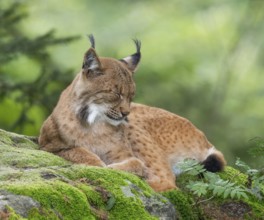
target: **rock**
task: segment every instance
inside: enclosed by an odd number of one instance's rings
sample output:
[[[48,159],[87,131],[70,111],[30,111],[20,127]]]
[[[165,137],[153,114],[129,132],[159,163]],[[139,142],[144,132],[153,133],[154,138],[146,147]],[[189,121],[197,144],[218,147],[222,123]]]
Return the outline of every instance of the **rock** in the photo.
[[[157,194],[153,196],[146,196],[142,190],[138,187],[130,182],[128,182],[128,186],[125,186],[121,187],[122,192],[123,192],[126,197],[136,197],[135,192],[137,194],[140,199],[142,202],[145,208],[151,215],[156,216],[160,219],[163,220],[172,220],[177,219],[176,211],[174,207],[170,202],[168,199],[161,195]],[[132,193],[133,190],[135,193]]]
[[[27,196],[17,195],[10,193],[4,190],[0,190],[0,211],[4,212],[6,211],[6,207],[10,207],[18,214],[23,217],[28,217],[28,212],[34,208],[39,208],[40,206],[40,204],[36,201],[35,201],[31,198]]]
[[[162,219],[166,220],[181,219],[263,219],[264,213],[264,202],[252,197],[240,201],[231,199],[225,200],[218,198],[206,200],[211,197],[202,198],[207,202],[196,203],[197,198],[188,191],[185,186],[189,181],[190,177],[183,175],[177,177],[177,185],[181,190],[174,190],[162,193],[163,194],[155,193],[146,183],[146,182],[138,177],[128,173],[104,168],[72,164],[57,156],[40,150],[36,142],[36,138],[29,137],[0,130],[0,219],[67,219],[75,220],[84,219],[112,219],[116,220],[153,219]],[[244,185],[247,177],[231,167],[227,167],[225,172],[221,173],[222,178],[231,180]]]
[[[224,212],[229,214],[229,216],[234,217],[243,217],[245,214],[250,212],[251,210],[250,206],[248,204],[238,201],[240,202],[228,202],[221,205],[221,210]]]
[[[176,210],[170,201],[161,195],[156,193],[142,180],[138,177],[128,173],[104,168],[72,164],[57,156],[43,151],[38,150],[37,144],[27,137],[0,130],[0,189],[5,198],[9,198],[8,202],[2,202],[0,207],[4,210],[8,207],[10,217],[19,216],[34,219],[42,218],[49,219],[127,219],[176,219]],[[16,206],[10,201],[19,201],[20,207]]]

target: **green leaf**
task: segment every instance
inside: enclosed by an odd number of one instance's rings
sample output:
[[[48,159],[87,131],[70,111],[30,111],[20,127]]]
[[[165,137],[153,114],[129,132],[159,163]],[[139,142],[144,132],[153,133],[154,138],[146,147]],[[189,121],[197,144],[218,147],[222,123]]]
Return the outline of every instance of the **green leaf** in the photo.
[[[230,196],[230,194],[232,190],[231,188],[226,188],[224,192],[223,197],[225,199]]]
[[[245,169],[245,171],[251,170],[250,169],[250,167],[244,162],[239,159],[241,158],[237,158],[237,159],[235,163],[236,165],[240,167]]]
[[[116,199],[113,194],[110,194],[110,197],[107,202],[106,209],[107,211],[111,210],[114,205],[116,201]]]
[[[248,199],[248,195],[244,192],[240,192],[240,194],[243,198]]]
[[[207,193],[208,189],[208,185],[207,183],[199,182],[191,182],[187,185],[187,189],[188,188],[196,195],[200,197],[200,196],[208,194]]]
[[[230,194],[231,198],[233,199],[236,195],[236,189],[233,189]]]
[[[219,187],[218,191],[217,192],[218,197],[219,196],[223,194],[225,190],[225,188],[223,187]]]

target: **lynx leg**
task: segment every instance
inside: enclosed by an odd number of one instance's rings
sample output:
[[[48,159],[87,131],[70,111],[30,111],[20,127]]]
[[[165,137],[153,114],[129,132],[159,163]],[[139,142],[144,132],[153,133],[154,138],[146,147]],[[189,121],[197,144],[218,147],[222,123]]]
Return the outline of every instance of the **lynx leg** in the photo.
[[[174,173],[171,171],[170,167],[164,167],[164,166],[161,168],[153,167],[148,167],[151,173],[151,175],[149,175],[146,181],[155,191],[159,192],[166,191],[174,189],[178,188],[177,187],[175,183],[176,178],[175,177]]]
[[[176,179],[174,174],[172,171],[170,166],[167,161],[161,159],[157,156],[156,158],[155,156],[155,162],[152,161],[154,160],[148,157],[145,157],[145,163],[147,167],[150,172],[150,174],[146,180],[149,185],[156,191],[158,192],[171,190],[177,188],[175,182]]]
[[[147,177],[148,174],[147,169],[142,161],[134,157],[132,157],[120,162],[119,162],[108,165],[109,168],[111,168],[125,171],[130,172],[137,175],[141,177]]]
[[[65,159],[70,161],[74,163],[84,164],[92,166],[97,166],[104,167],[106,166],[104,162],[96,155],[89,151],[84,148],[80,147],[74,147],[74,148],[63,150],[58,153],[57,154],[57,155],[62,157]]]
[[[149,178],[146,180],[149,185],[157,192],[161,192],[170,190],[175,189],[177,189],[177,187],[175,183],[175,177],[173,174],[169,176],[167,175],[164,180],[164,177],[154,176],[151,177],[153,178]]]
[[[110,161],[109,162],[107,167],[114,169],[121,170],[133,173],[141,177],[146,177],[147,175],[147,169],[144,164],[144,162],[134,156],[134,155],[130,148],[126,147],[126,143],[124,146],[117,147],[113,150],[108,151],[106,154],[106,161]]]

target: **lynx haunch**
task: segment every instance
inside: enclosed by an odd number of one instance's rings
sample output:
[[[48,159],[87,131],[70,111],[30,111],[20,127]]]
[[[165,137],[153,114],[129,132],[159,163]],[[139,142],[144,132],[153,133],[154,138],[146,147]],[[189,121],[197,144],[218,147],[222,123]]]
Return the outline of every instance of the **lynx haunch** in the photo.
[[[51,152],[75,163],[112,168],[127,171],[144,177],[150,186],[157,191],[165,191],[176,187],[174,169],[176,164],[186,158],[192,158],[204,164],[205,168],[213,172],[221,171],[226,163],[222,153],[214,148],[212,144],[206,139],[205,135],[186,119],[164,110],[131,102],[135,94],[135,84],[133,80],[133,75],[137,68],[141,57],[140,49],[141,45],[139,41],[135,40],[137,50],[135,54],[119,60],[101,57],[96,54],[94,38],[90,35],[91,47],[85,54],[82,69],[69,86],[63,91],[57,104],[51,115],[46,120],[42,126],[39,141],[42,150]]]

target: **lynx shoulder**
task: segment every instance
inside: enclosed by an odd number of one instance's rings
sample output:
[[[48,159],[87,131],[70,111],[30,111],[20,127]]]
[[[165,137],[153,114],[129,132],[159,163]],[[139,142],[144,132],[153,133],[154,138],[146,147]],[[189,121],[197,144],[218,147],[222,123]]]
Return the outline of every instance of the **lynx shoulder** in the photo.
[[[42,150],[49,151],[75,163],[80,163],[92,166],[99,166],[128,171],[144,177],[149,184],[157,191],[163,191],[176,188],[174,170],[175,164],[186,158],[191,158],[203,163],[208,170],[214,172],[221,171],[226,163],[223,154],[214,148],[212,144],[206,139],[205,135],[186,119],[164,110],[131,102],[135,94],[135,85],[133,77],[141,58],[141,42],[135,39],[136,50],[134,54],[119,60],[111,58],[99,57],[95,50],[94,38],[90,35],[91,48],[85,53],[82,68],[70,85],[63,91],[57,104],[52,113],[43,124],[40,133],[39,142]]]

